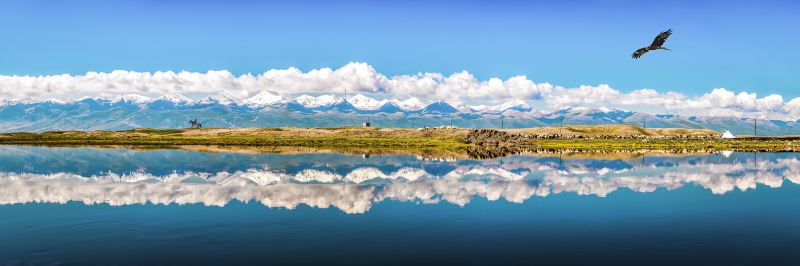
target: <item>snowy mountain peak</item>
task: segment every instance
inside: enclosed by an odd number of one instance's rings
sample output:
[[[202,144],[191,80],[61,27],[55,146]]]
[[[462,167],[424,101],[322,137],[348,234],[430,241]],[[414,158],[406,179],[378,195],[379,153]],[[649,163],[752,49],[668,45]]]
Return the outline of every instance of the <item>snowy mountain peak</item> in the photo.
[[[563,108],[560,110],[567,112],[581,112],[590,111],[590,109],[589,107],[577,106],[575,107],[569,107]]]
[[[137,94],[125,94],[117,96],[111,100],[112,103],[125,102],[131,103],[140,104],[148,103],[153,101],[153,99],[149,97]]]
[[[42,103],[59,104],[64,104],[67,102],[54,98],[48,98],[40,102],[42,102]]]
[[[252,97],[244,100],[244,103],[255,106],[264,106],[276,104],[285,102],[286,100],[284,97],[277,95],[271,93],[267,91],[262,91]]]
[[[514,108],[517,109],[523,110],[524,109],[532,109],[532,107],[525,102],[520,100],[511,100],[500,105],[496,106],[498,110],[503,111]]]
[[[483,112],[494,112],[499,113],[504,112],[509,110],[522,111],[531,111],[533,108],[529,105],[523,101],[519,100],[513,100],[494,106],[481,105],[473,106],[468,106],[472,111]]]
[[[213,96],[209,96],[198,102],[201,104],[210,104],[215,103],[223,105],[227,105],[234,104],[238,105],[242,102],[239,98],[227,91],[223,91]]]
[[[375,110],[381,107],[387,101],[379,101],[375,99],[365,96],[362,94],[358,94],[348,99],[348,102],[358,109],[365,110]]]
[[[170,93],[165,95],[158,98],[156,99],[158,100],[170,102],[177,104],[182,103],[191,103],[194,101],[193,100],[179,93]]]
[[[407,99],[403,101],[398,101],[397,103],[398,107],[405,111],[415,111],[423,109],[425,107],[424,104],[418,99],[413,97]]]
[[[83,96],[85,97],[81,97],[74,101],[78,102],[90,100],[99,101],[103,101],[108,100],[108,99],[100,97],[95,97]]]
[[[294,99],[294,101],[306,108],[315,108],[333,105],[343,100],[333,95],[321,95],[316,97],[308,95],[302,95]]]
[[[620,108],[610,108],[603,106],[596,109],[598,110],[605,113],[616,112],[621,112],[625,113],[629,112],[628,110]]]

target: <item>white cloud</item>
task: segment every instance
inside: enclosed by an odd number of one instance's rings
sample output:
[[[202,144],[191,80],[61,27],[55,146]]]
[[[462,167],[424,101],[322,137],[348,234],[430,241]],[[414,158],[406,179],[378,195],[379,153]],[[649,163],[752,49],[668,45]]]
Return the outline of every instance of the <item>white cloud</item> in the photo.
[[[798,110],[797,109],[800,98],[796,98],[786,103],[781,95],[773,94],[762,98],[758,98],[756,93],[741,92],[737,94],[724,88],[716,88],[709,93],[687,100],[682,105],[680,101],[673,105],[678,107],[682,106],[690,110],[704,111],[710,115],[729,115],[768,118],[787,118],[792,120],[797,119]]]
[[[619,107],[635,111],[680,113],[696,115],[731,115],[796,120],[800,114],[800,97],[786,102],[781,95],[775,94],[760,98],[754,93],[730,91],[724,88],[716,88],[705,94],[693,97],[671,91],[661,92],[651,89],[640,89],[625,93],[605,84],[567,88],[545,83],[537,83],[521,75],[506,79],[492,78],[483,81],[466,71],[446,75],[439,73],[422,73],[387,77],[366,63],[350,63],[337,69],[323,68],[304,72],[296,68],[270,70],[258,75],[246,74],[237,77],[228,71],[188,72],[139,72],[119,70],[108,73],[89,72],[84,75],[16,76],[0,76],[0,101],[19,99],[41,99],[53,98],[68,100],[84,97],[113,97],[125,94],[138,94],[155,97],[170,93],[182,93],[196,99],[223,91],[227,91],[239,98],[251,97],[263,91],[270,91],[285,96],[353,93],[363,93],[377,97],[405,99],[415,97],[427,102],[442,100],[452,103],[493,104],[514,100],[524,101],[541,109],[551,110],[566,106]]]

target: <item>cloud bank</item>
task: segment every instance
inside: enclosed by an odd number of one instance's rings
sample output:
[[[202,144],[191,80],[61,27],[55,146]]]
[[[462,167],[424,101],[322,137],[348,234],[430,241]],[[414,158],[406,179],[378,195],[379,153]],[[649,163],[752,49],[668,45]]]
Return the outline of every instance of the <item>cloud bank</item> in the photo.
[[[418,98],[428,102],[442,100],[455,104],[496,104],[511,100],[524,101],[540,109],[552,110],[567,106],[614,107],[640,111],[694,115],[755,117],[773,119],[796,120],[800,115],[800,97],[788,100],[776,94],[760,97],[755,93],[735,92],[722,88],[714,88],[710,92],[697,96],[690,96],[671,91],[661,92],[651,89],[640,89],[629,92],[622,92],[606,84],[581,86],[569,88],[546,83],[537,83],[522,75],[514,76],[504,80],[499,78],[480,80],[468,72],[464,71],[446,75],[439,73],[420,73],[412,75],[385,76],[366,63],[353,62],[337,69],[327,68],[316,69],[304,72],[296,68],[270,70],[258,75],[248,74],[236,76],[226,70],[202,72],[139,72],[119,70],[108,73],[89,72],[84,75],[14,76],[0,76],[0,101],[55,98],[61,100],[72,100],[84,97],[113,97],[125,94],[139,94],[154,97],[172,93],[182,93],[195,99],[225,91],[243,99],[254,96],[260,92],[267,91],[288,97],[309,94],[313,95],[326,94],[362,93],[378,97],[403,99]]]

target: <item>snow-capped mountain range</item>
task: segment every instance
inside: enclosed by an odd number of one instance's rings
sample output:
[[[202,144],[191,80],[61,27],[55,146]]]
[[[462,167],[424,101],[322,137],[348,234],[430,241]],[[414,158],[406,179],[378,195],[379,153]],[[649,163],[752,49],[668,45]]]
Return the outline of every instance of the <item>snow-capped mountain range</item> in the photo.
[[[72,101],[66,101],[57,99],[0,101],[0,132],[67,130],[118,130],[138,127],[171,128],[186,127],[189,119],[198,118],[206,127],[272,127],[285,126],[308,127],[359,125],[365,121],[383,127],[411,127],[449,125],[464,127],[527,127],[553,125],[596,124],[631,124],[652,127],[708,128],[719,131],[730,130],[735,134],[752,134],[754,120],[745,118],[668,115],[650,114],[610,108],[568,107],[549,112],[542,112],[523,101],[515,100],[492,106],[482,105],[453,105],[441,100],[426,104],[416,98],[379,100],[360,94],[347,98],[331,95],[303,95],[293,98],[289,98],[265,91],[244,99],[224,91],[218,94],[195,100],[180,94],[170,94],[155,98],[133,94],[129,94],[106,98],[91,98],[87,97]],[[759,135],[800,134],[799,121],[758,120]]]
[[[154,98],[136,94],[125,94],[110,98],[84,97],[72,102],[52,98],[38,101],[29,99],[0,102],[0,106],[19,104],[33,104],[40,103],[67,104],[75,102],[91,101],[114,104],[119,103],[148,104],[156,102],[171,103],[177,105],[207,105],[211,104],[230,105],[242,105],[252,107],[260,107],[282,105],[293,103],[309,109],[317,109],[329,107],[344,103],[346,98],[330,95],[321,95],[317,96],[303,95],[293,98],[288,98],[265,91],[259,93],[251,97],[242,99],[226,91],[215,94],[196,101],[182,94],[173,93]],[[354,108],[363,111],[378,110],[387,105],[393,105],[404,111],[418,111],[426,107],[418,98],[410,98],[402,101],[397,99],[387,99],[379,100],[360,94],[348,98],[346,102]],[[518,104],[530,110],[530,106],[519,101],[511,101],[497,106],[486,107],[484,111],[502,111],[513,107]]]

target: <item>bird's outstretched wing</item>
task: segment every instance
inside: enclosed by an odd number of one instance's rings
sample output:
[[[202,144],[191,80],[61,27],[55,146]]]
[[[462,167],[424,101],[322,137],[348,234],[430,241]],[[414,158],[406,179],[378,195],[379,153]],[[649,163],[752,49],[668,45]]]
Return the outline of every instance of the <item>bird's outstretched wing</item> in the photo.
[[[670,29],[667,30],[662,32],[657,36],[655,38],[651,45],[651,46],[658,47],[663,46],[663,45],[667,39],[672,33],[672,30]]]
[[[644,54],[648,52],[649,51],[646,46],[637,50],[632,54],[632,58],[638,59],[640,57]]]

